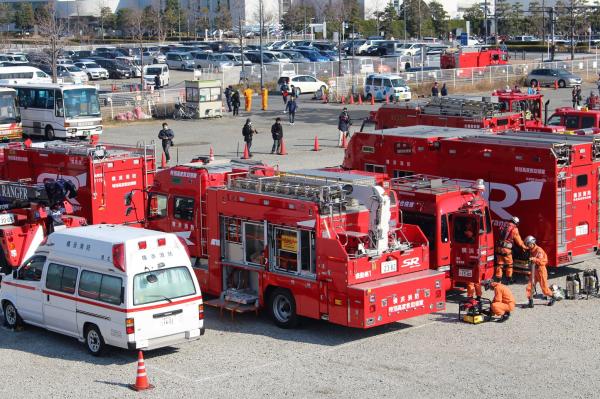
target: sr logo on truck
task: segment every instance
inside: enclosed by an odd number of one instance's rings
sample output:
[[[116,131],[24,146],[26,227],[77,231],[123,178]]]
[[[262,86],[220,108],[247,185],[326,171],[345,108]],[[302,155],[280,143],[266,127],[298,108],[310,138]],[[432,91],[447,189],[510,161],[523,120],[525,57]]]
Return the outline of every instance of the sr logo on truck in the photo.
[[[411,258],[403,260],[402,265],[402,267],[416,267],[420,265],[420,261],[419,257],[413,257],[415,258]]]

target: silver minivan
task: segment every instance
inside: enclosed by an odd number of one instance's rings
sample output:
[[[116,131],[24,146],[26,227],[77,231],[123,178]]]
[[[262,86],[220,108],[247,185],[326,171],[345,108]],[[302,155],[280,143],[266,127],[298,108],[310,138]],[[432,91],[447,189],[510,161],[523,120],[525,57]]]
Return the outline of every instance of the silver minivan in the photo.
[[[582,78],[565,69],[533,69],[528,75],[525,81],[526,86],[536,85],[547,86],[553,86],[556,81],[560,88],[569,87],[582,84]]]

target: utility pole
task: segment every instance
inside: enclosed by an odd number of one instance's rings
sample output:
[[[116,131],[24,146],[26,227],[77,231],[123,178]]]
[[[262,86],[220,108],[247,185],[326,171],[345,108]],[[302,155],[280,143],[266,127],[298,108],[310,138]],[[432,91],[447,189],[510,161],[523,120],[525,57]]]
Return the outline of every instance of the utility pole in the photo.
[[[262,92],[264,84],[263,70],[264,66],[263,57],[263,30],[264,26],[263,15],[263,0],[259,0],[259,27],[260,31],[259,40],[260,50],[259,48],[260,62],[260,88]]]
[[[179,0],[178,3],[178,39],[181,43],[181,0]]]
[[[494,0],[494,26],[495,42],[497,46],[499,43],[499,31],[498,26],[497,7],[497,0]]]
[[[571,0],[570,13],[571,22],[570,33],[571,37],[570,38],[570,56],[571,60],[574,60],[574,27],[575,23],[574,16],[574,11],[573,0]]]
[[[487,0],[485,0],[484,3],[484,20],[485,28],[484,45],[487,45],[488,43],[488,13]]]
[[[245,71],[244,52],[243,37],[242,24],[242,20],[240,15],[239,18],[239,23],[238,23],[240,38],[240,49],[242,61],[241,71],[242,69],[242,75],[245,79],[246,76]]]
[[[403,9],[404,27],[404,41],[406,44],[407,40],[407,13],[406,0],[403,0]]]

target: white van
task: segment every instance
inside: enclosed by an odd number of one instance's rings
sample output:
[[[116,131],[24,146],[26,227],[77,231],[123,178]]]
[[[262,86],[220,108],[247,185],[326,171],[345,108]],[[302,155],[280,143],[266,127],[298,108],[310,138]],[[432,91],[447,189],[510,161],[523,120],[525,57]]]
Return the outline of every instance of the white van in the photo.
[[[152,349],[198,339],[204,333],[202,296],[188,256],[186,244],[177,235],[125,226],[95,225],[62,230],[52,233],[29,260],[0,282],[0,301],[8,327],[13,328],[23,322],[74,337],[85,343],[92,355],[100,355],[107,345],[131,349]]]
[[[0,83],[6,84],[35,83],[52,83],[52,78],[48,74],[37,68],[29,66],[12,66],[8,67],[0,67]]]
[[[143,66],[143,71],[144,81],[146,86],[155,86],[155,76],[158,75],[160,79],[160,86],[164,87],[169,85],[170,76],[169,67],[165,64],[154,64],[150,65]]]
[[[366,77],[365,84],[365,96],[369,102],[372,96],[379,101],[385,100],[389,95],[389,100],[394,100],[401,101],[399,100],[410,101],[411,99],[411,89],[404,80],[399,75],[385,74],[371,74]]]

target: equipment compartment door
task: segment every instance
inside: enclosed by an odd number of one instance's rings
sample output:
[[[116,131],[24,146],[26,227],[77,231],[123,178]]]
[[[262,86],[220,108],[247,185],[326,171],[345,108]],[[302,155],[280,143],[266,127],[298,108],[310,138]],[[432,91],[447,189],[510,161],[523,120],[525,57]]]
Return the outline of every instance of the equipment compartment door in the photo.
[[[582,255],[594,252],[597,247],[597,234],[596,230],[597,226],[597,177],[588,166],[582,166],[573,168],[573,175],[571,181],[572,223],[566,236],[571,238],[572,244],[571,248],[573,256]]]
[[[456,214],[451,217],[452,250],[451,248],[451,274],[454,282],[479,282],[479,264],[480,260],[479,245],[479,237],[482,226],[479,225],[480,222],[475,215],[466,215]]]

